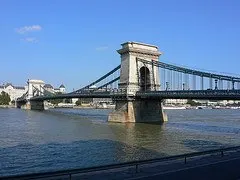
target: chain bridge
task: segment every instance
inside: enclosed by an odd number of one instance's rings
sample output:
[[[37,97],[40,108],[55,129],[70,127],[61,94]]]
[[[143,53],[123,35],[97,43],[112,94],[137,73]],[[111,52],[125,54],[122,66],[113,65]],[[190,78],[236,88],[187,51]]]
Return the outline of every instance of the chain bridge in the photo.
[[[227,73],[219,73],[208,71],[204,71],[166,63],[159,61],[161,53],[156,46],[152,45],[134,42],[127,42],[122,44],[122,48],[117,51],[121,57],[121,64],[98,79],[84,87],[70,93],[64,94],[55,94],[45,89],[41,82],[28,80],[28,92],[17,100],[17,106],[29,109],[44,110],[44,101],[54,99],[81,98],[112,98],[116,104],[115,110],[109,114],[108,121],[115,122],[162,122],[167,120],[167,116],[162,109],[162,100],[167,99],[196,99],[229,100],[240,100],[240,76],[225,74]]]

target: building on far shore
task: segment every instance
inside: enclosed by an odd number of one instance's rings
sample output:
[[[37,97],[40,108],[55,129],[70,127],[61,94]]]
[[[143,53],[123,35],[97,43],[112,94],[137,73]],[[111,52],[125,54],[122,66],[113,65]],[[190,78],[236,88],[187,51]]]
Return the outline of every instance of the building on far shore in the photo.
[[[15,86],[10,83],[5,83],[7,84],[0,85],[0,94],[2,91],[6,93],[10,96],[11,101],[15,101],[16,99],[20,97],[27,92],[28,88],[27,84],[26,86]]]
[[[55,88],[50,84],[45,84],[43,87],[44,89],[52,93],[62,93],[62,94],[66,93],[66,90],[64,85],[62,83],[59,88]]]
[[[197,103],[201,103],[202,105],[211,106],[215,106],[219,105],[224,106],[235,104],[239,104],[240,102],[240,101],[234,100],[201,100],[193,99],[193,101]],[[164,102],[165,105],[183,105],[187,104],[188,100],[186,99],[165,99]]]
[[[238,100],[210,100],[212,101],[208,100],[195,100],[193,101],[198,102],[205,105],[212,106],[220,105],[223,106],[238,104],[240,103],[240,101]]]
[[[59,88],[54,88],[55,93],[64,93],[62,94],[66,93],[66,90],[64,85],[62,83]]]
[[[165,104],[177,104],[182,105],[187,103],[187,99],[165,99]]]
[[[28,91],[28,85],[22,86],[16,86],[11,83],[5,83],[7,84],[0,85],[0,94],[2,91],[6,93],[10,96],[11,101],[14,101],[18,99],[16,98],[20,98],[23,95]],[[52,93],[66,93],[66,90],[64,85],[62,83],[59,88],[52,88],[54,87],[50,84],[46,84],[41,80],[28,80],[31,81],[38,81],[42,83],[43,84],[43,88],[48,91]]]

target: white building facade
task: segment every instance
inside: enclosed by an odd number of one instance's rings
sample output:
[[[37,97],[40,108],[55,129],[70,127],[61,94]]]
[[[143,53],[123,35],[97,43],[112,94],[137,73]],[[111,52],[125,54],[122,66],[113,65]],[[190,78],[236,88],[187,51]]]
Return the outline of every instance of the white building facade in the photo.
[[[44,89],[52,93],[57,93],[55,94],[59,93],[63,94],[66,93],[66,90],[64,85],[62,83],[59,88],[55,88],[50,84],[45,84],[43,87]]]
[[[23,86],[16,86],[10,83],[5,83],[7,84],[0,85],[0,93],[3,92],[7,93],[10,97],[11,101],[15,101],[22,96],[28,92],[29,88],[34,88],[31,86],[27,86],[29,85]],[[62,93],[62,94],[66,93],[66,90],[64,85],[63,84],[58,88],[53,88],[53,86],[49,84],[45,84],[44,81],[40,80],[28,80],[28,84],[31,83],[37,83],[44,89],[52,93]],[[34,92],[34,89],[30,89],[30,92]],[[39,87],[35,85],[38,90],[39,88]]]
[[[186,104],[188,100],[186,99],[165,99],[165,104],[177,104],[181,105]]]
[[[0,86],[0,94],[2,91],[6,93],[10,96],[11,101],[15,101],[16,99],[20,97],[27,92],[28,88],[27,86],[15,86],[10,83],[5,84],[1,85]]]

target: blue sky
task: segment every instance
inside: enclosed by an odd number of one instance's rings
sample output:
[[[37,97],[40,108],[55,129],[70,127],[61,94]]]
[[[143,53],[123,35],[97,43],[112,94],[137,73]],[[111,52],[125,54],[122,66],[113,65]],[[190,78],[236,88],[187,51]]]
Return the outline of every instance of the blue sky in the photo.
[[[240,60],[239,56],[240,44],[240,0],[203,0],[199,1],[189,0],[168,0],[164,1],[158,0],[62,0],[43,0],[39,1],[25,0],[0,0],[0,7],[0,84],[8,82],[18,85],[24,85],[28,79],[41,79],[55,86],[64,83],[69,91],[76,89],[87,84],[120,64],[120,57],[116,51],[120,48],[120,44],[127,41],[137,41],[157,45],[163,53],[159,60],[166,62],[201,69],[240,74]]]

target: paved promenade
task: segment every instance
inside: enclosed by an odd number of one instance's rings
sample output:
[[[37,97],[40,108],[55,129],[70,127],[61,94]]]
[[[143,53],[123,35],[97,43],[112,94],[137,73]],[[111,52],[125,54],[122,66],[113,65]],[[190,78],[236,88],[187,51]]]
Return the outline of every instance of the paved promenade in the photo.
[[[107,179],[118,180],[124,179],[129,180],[149,180],[156,179],[166,180],[173,179],[180,180],[178,179],[193,180],[211,180],[215,179],[220,180],[231,180],[240,179],[240,151],[236,151],[234,152],[227,152],[222,158],[221,154],[217,153],[213,155],[207,155],[199,157],[189,158],[187,159],[186,164],[184,159],[175,160],[164,162],[160,162],[152,164],[139,165],[136,172],[136,167],[128,167],[110,170],[101,171],[97,172],[93,172],[79,175],[77,174],[71,176],[71,179],[76,180],[80,179],[105,180]],[[69,176],[63,176],[59,178],[49,178],[52,179],[69,179]]]
[[[219,180],[234,179],[240,179],[240,150],[235,152],[229,152],[222,157],[221,158],[221,154],[211,155],[207,155],[203,157],[188,158],[185,165],[184,159],[158,163],[153,164],[143,165],[139,167],[137,173],[135,167],[130,168],[126,168],[109,172],[109,171],[94,173],[74,177],[74,175],[72,179],[98,179],[96,180],[105,179],[118,179],[139,180],[148,179],[146,180],[155,179],[167,180],[172,179],[186,179],[203,180],[211,179],[211,180],[215,179]]]
[[[222,155],[220,152],[210,155],[206,155],[195,157],[188,157],[185,162],[184,158],[176,160],[169,160],[169,161],[138,165],[138,167],[134,166],[124,167],[116,169],[98,171],[94,172],[84,173],[79,174],[65,175],[49,178],[43,177],[38,179],[47,179],[51,180],[62,179],[70,179],[74,180],[81,179],[103,180],[110,179],[118,180],[122,179],[133,180],[140,180],[147,179],[145,180],[156,179],[166,180],[171,179],[179,179],[210,180],[216,179],[219,180],[229,180],[240,179],[240,150],[236,150],[231,152],[226,152]],[[28,179],[26,176],[21,179]],[[29,177],[31,179],[35,179],[30,177]],[[11,180],[14,178],[10,178]]]

